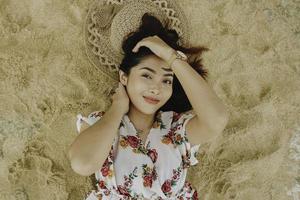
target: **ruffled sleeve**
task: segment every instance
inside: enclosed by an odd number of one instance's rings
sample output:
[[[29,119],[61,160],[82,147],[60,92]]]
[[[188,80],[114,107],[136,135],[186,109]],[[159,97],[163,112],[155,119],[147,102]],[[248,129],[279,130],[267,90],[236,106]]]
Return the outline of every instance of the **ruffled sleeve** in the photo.
[[[191,119],[196,115],[192,113],[178,113],[174,112],[174,119],[173,119],[176,124],[176,132],[180,134],[182,136],[183,140],[182,144],[183,146],[182,155],[182,159],[184,167],[185,168],[195,165],[199,162],[197,158],[197,154],[199,150],[200,144],[195,145],[191,146],[191,144],[188,140],[186,129],[186,125],[190,119]]]
[[[92,125],[100,119],[102,118],[102,116],[106,113],[103,111],[95,111],[91,113],[87,116],[89,117],[85,117],[80,114],[77,115],[76,128],[77,126],[77,132],[80,133],[81,127],[84,122],[85,122],[89,125]]]

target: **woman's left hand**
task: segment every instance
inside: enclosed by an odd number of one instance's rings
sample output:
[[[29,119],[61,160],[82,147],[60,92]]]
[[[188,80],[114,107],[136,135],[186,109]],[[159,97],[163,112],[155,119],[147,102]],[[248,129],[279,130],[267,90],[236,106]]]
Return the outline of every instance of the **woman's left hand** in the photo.
[[[159,37],[156,35],[152,36],[151,36],[144,38],[136,44],[132,51],[135,52],[137,52],[140,47],[143,46],[147,47],[155,54],[162,59],[167,62],[171,57],[175,50],[172,48],[167,44]]]

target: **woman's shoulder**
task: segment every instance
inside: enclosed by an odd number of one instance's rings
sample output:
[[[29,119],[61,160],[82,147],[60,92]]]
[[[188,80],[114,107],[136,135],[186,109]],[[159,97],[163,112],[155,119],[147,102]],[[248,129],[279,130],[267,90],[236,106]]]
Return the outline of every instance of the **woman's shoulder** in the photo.
[[[172,117],[172,119],[176,121],[177,119],[182,118],[193,115],[195,115],[193,111],[194,110],[190,110],[185,112],[177,112],[172,110],[170,111],[161,111],[162,115],[166,115],[170,117]]]
[[[195,114],[191,111],[185,112],[177,112],[172,110],[170,111],[160,111],[159,116],[158,114],[158,119],[162,120],[160,121],[162,122],[160,123],[169,124],[169,127],[172,128],[177,127],[179,125],[184,125],[187,120],[188,119],[193,117],[194,115]]]
[[[195,114],[194,113],[191,109],[190,111],[183,112],[179,112],[173,111],[168,112],[169,118],[171,121],[172,127],[174,126],[181,125],[185,124],[185,120],[186,122],[188,118],[189,119],[193,117],[194,117]]]

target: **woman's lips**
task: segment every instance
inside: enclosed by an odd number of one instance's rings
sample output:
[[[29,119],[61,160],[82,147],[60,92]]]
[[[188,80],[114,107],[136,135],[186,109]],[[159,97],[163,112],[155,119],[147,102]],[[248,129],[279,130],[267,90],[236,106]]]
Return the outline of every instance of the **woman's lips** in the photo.
[[[153,100],[146,97],[144,97],[145,101],[151,104],[156,104],[160,101],[158,100]]]

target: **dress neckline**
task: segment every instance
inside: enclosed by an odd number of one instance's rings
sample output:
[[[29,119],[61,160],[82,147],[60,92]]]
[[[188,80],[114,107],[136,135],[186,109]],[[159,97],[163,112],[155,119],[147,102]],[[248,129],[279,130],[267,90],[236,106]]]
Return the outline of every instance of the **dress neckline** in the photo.
[[[124,117],[130,126],[131,126],[132,130],[134,130],[134,136],[136,136],[140,141],[141,146],[145,148],[145,149],[149,149],[146,147],[148,146],[150,141],[150,137],[152,133],[154,130],[155,129],[159,128],[160,127],[155,127],[159,119],[161,119],[161,113],[162,113],[164,112],[160,111],[158,112],[157,112],[153,123],[151,128],[150,129],[145,141],[145,143],[142,139],[138,133],[137,130],[134,125],[131,121],[127,114],[124,115]]]

